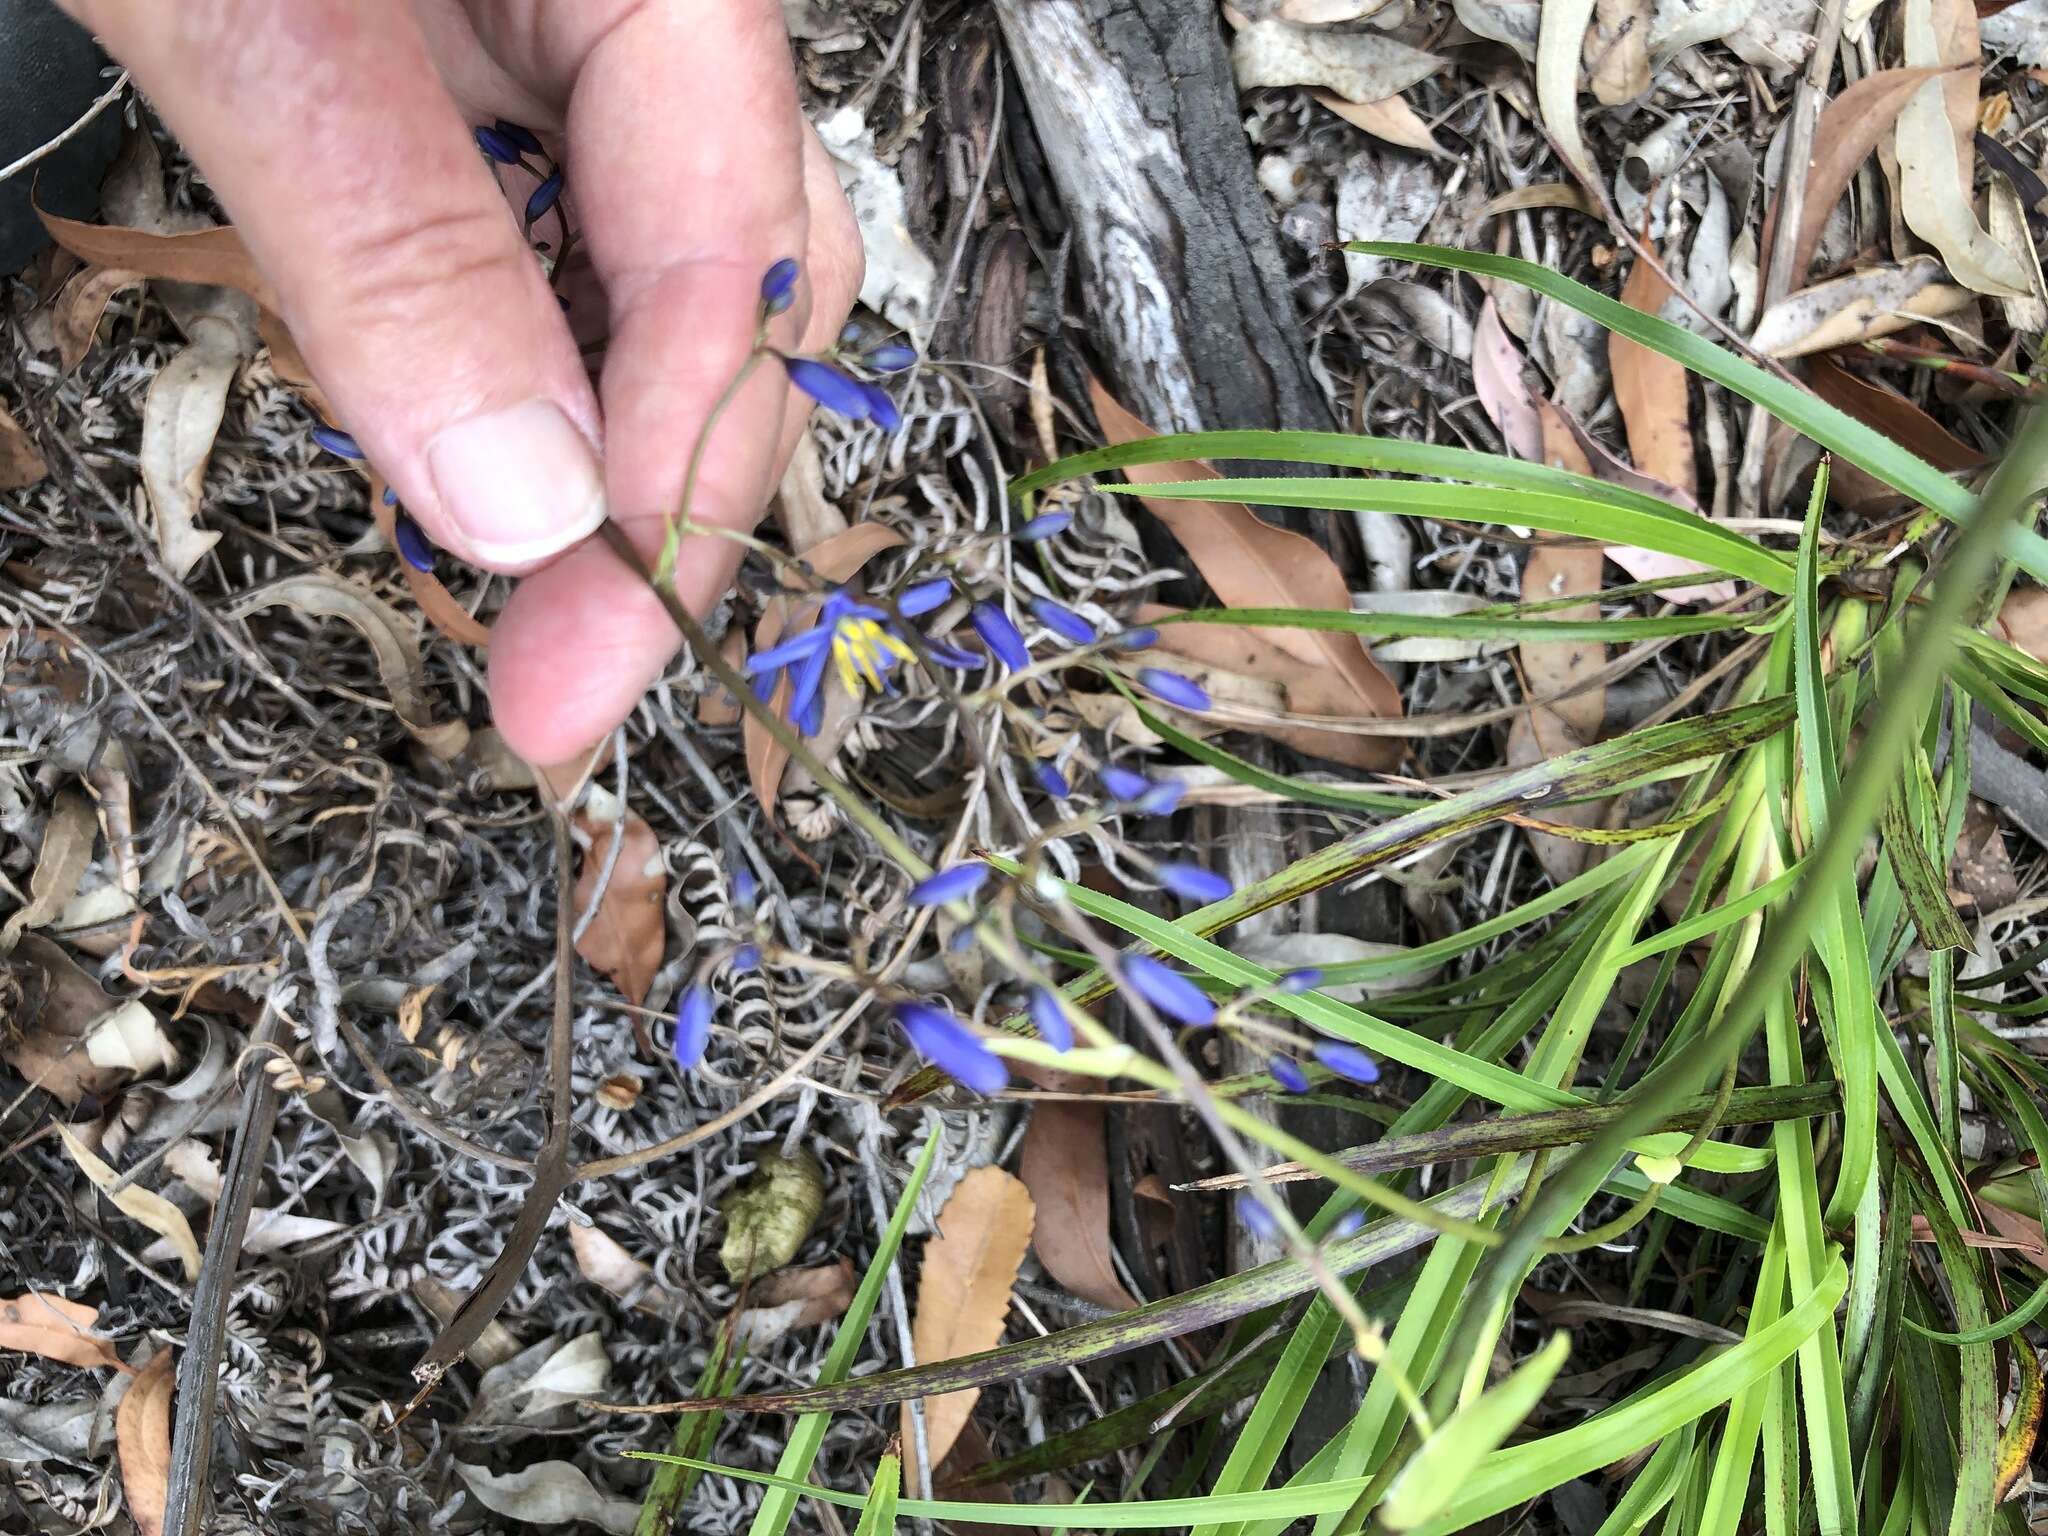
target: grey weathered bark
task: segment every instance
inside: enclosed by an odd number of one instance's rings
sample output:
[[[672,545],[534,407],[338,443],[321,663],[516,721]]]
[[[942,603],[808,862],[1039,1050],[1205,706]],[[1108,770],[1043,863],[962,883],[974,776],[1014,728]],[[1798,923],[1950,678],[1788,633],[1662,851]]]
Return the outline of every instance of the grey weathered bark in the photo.
[[[1325,397],[1311,374],[1270,212],[1256,179],[1215,7],[1189,0],[996,0],[1007,45],[1074,235],[1090,312],[1088,323],[1113,393],[1160,431],[1254,427],[1328,429],[1334,425]]]

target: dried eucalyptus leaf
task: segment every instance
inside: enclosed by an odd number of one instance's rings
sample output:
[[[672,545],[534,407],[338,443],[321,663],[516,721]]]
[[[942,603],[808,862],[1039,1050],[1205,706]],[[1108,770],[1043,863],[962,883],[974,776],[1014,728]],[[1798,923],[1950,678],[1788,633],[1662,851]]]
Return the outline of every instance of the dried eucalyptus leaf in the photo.
[[[18,1075],[69,1107],[88,1094],[104,1098],[129,1079],[128,1069],[95,1061],[88,1043],[102,1022],[125,1003],[109,994],[57,944],[32,933],[23,935],[12,957],[0,965],[0,1004],[10,1004],[0,1011],[0,1058]]]
[[[1277,19],[1258,20],[1239,31],[1232,46],[1232,61],[1239,88],[1306,86],[1324,88],[1354,102],[1378,101],[1398,94],[1441,69],[1446,60],[1375,31],[1330,31],[1305,29]]]
[[[54,919],[74,896],[88,866],[96,834],[97,823],[90,800],[78,790],[66,789],[58,794],[49,817],[30,884],[30,901],[0,925],[0,956],[13,952],[24,930],[44,926]]]
[[[511,1473],[497,1474],[484,1467],[457,1461],[454,1468],[475,1499],[489,1511],[523,1523],[565,1525],[575,1521],[588,1521],[617,1536],[629,1536],[638,1522],[639,1502],[601,1494],[582,1471],[566,1460],[539,1462]]]
[[[760,1154],[756,1174],[722,1204],[728,1230],[720,1251],[721,1261],[734,1284],[743,1284],[791,1263],[815,1223],[823,1204],[823,1171],[807,1152],[790,1159],[771,1151]]]

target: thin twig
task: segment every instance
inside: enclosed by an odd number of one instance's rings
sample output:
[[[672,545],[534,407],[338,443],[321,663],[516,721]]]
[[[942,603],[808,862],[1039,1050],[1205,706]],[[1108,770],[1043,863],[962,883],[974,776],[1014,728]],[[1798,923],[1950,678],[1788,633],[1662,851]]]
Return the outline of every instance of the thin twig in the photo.
[[[59,134],[0,169],[0,184],[36,164],[60,148],[90,125],[127,87],[130,77],[128,71],[123,70],[112,85],[93,102],[81,116]]]

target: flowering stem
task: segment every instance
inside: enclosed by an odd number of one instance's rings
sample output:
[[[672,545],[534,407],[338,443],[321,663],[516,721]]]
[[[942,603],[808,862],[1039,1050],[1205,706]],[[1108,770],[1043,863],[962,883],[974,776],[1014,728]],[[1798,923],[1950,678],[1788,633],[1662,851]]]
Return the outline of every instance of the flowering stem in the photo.
[[[684,525],[690,523],[696,489],[707,448],[716,427],[762,359],[770,354],[762,339],[757,336],[756,345],[715,402],[706,417],[692,448],[676,515],[670,522],[652,580],[657,591],[667,602],[674,577],[675,562]],[[671,618],[681,606],[672,604]],[[635,568],[641,568],[637,557],[633,563]]]

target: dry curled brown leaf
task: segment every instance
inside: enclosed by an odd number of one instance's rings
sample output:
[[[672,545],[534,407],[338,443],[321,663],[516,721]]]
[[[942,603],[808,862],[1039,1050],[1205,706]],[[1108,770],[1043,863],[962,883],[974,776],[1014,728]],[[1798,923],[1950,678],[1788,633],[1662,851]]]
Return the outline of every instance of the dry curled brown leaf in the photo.
[[[57,1126],[60,1140],[73,1161],[123,1214],[158,1233],[170,1244],[172,1252],[181,1260],[187,1280],[197,1280],[202,1254],[183,1211],[163,1196],[134,1184],[116,1190],[117,1172],[84,1143],[70,1125]]]
[[[265,311],[278,311],[277,297],[258,269],[237,231],[229,225],[170,234],[116,225],[95,225],[37,210],[55,242],[86,262],[102,267],[132,271],[154,279],[229,287],[251,296]]]
[[[88,1368],[107,1366],[126,1371],[111,1342],[90,1332],[97,1320],[97,1309],[50,1293],[31,1291],[15,1297],[0,1298],[0,1350],[29,1353],[51,1361]]]
[[[143,274],[133,269],[87,265],[73,274],[49,301],[44,312],[50,328],[49,339],[56,350],[61,370],[67,374],[75,370],[91,347],[105,309],[117,292],[145,281]]]
[[[998,1168],[983,1165],[963,1176],[940,1213],[939,1234],[926,1244],[913,1324],[913,1346],[919,1363],[948,1360],[994,1347],[1001,1339],[1018,1270],[1033,1234],[1033,1199],[1021,1181]],[[933,1466],[943,1462],[970,1417],[980,1389],[969,1388],[924,1400],[928,1450]],[[916,1443],[910,1402],[901,1411],[907,1476],[914,1487]]]
[[[753,1288],[748,1305],[736,1315],[733,1326],[741,1344],[749,1351],[758,1351],[791,1331],[819,1326],[840,1317],[851,1303],[857,1282],[851,1261],[843,1257],[833,1263],[809,1268],[786,1268],[767,1275]]]
[[[169,1487],[171,1408],[174,1382],[172,1350],[165,1348],[152,1357],[129,1385],[116,1409],[116,1434],[123,1491],[131,1520],[140,1536],[160,1536],[165,1524]]]
[[[596,912],[576,944],[577,953],[592,967],[612,979],[629,1002],[640,1006],[660,966],[666,946],[666,869],[658,839],[646,821],[635,813],[625,812],[619,852]],[[587,911],[608,857],[614,826],[579,815],[575,822],[591,841],[583,853],[573,893],[577,913]]]
[[[26,432],[4,406],[0,406],[0,490],[19,490],[35,484],[45,477],[48,469],[39,451]]]
[[[1074,1295],[1119,1312],[1137,1305],[1117,1276],[1112,1258],[1108,1174],[1102,1105],[1056,1100],[1037,1103],[1020,1150],[1019,1172],[1039,1215],[1032,1244],[1047,1272]],[[1033,1073],[1041,1087],[1071,1091],[1089,1082],[1073,1074]]]

